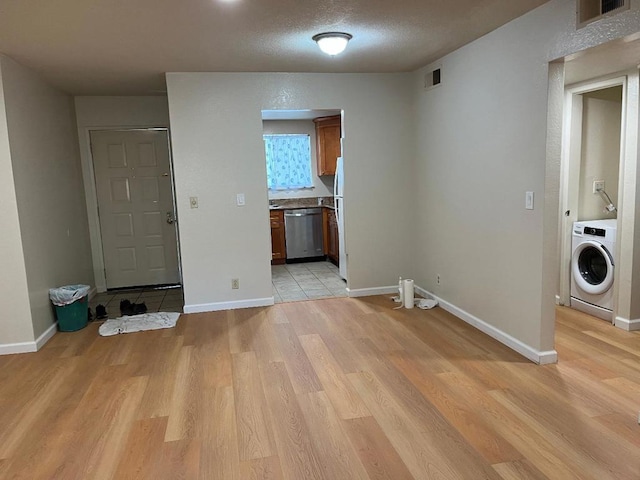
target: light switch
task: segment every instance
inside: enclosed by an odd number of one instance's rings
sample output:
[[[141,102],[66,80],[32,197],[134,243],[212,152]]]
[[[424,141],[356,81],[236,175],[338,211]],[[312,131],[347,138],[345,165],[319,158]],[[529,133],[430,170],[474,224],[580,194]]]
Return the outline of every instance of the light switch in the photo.
[[[243,193],[238,193],[237,196],[237,206],[244,206],[245,204],[245,194]]]
[[[534,192],[530,191],[527,191],[525,197],[525,208],[528,210],[533,210],[534,208]]]
[[[190,205],[190,209],[191,207],[193,209],[198,208],[198,198],[196,197],[190,197],[189,201]]]

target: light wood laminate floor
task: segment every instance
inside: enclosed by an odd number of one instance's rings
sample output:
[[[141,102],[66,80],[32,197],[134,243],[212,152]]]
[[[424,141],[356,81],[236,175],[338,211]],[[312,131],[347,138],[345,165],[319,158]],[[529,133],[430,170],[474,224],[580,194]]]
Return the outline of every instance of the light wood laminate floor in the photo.
[[[558,310],[557,347],[561,361],[556,365],[537,366],[440,309],[395,310],[387,296],[360,299],[338,298],[227,312],[183,315],[174,329],[100,338],[95,323],[76,333],[59,333],[38,353],[0,357],[0,479],[32,479],[328,479],[503,479],[639,480],[640,476],[640,334],[618,330],[606,323],[563,308]]]

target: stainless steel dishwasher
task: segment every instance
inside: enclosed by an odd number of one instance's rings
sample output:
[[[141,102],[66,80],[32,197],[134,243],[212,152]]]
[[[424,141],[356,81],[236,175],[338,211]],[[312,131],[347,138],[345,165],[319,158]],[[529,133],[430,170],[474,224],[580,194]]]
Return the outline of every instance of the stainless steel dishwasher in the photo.
[[[294,259],[323,256],[323,245],[322,208],[305,208],[307,209],[284,210],[286,246],[286,255],[287,259]]]

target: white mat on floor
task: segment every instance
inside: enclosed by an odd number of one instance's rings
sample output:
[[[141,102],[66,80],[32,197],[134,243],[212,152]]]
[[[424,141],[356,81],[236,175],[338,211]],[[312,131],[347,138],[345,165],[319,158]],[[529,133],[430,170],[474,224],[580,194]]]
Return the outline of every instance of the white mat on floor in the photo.
[[[99,328],[99,332],[101,336],[110,336],[123,333],[129,333],[141,331],[169,328],[174,328],[181,313],[175,312],[156,312],[137,315],[119,317],[115,319],[110,319],[104,322]]]

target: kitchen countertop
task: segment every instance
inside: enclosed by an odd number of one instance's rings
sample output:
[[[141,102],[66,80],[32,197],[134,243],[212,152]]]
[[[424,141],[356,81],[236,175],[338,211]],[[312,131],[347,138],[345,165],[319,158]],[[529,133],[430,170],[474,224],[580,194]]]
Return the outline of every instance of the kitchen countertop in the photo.
[[[269,205],[269,210],[291,210],[296,209],[317,208],[325,208],[335,210],[334,205],[309,205],[292,204],[288,205]]]
[[[269,210],[303,209],[301,208],[325,208],[334,209],[333,201],[333,197],[321,197],[320,199],[317,197],[312,197],[308,198],[300,198],[278,199],[269,200]],[[319,200],[321,200],[322,204],[318,204]]]

